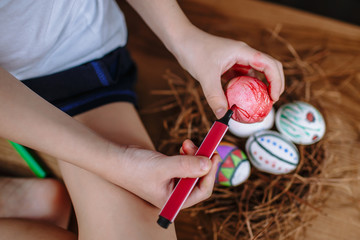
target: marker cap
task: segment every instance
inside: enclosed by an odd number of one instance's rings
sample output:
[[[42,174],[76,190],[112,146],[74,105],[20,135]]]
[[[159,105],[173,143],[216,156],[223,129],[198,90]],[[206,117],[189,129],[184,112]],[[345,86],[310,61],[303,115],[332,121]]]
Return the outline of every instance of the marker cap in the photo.
[[[167,229],[170,224],[171,224],[171,221],[170,221],[164,217],[160,215],[159,216],[157,223],[162,227],[166,229]]]

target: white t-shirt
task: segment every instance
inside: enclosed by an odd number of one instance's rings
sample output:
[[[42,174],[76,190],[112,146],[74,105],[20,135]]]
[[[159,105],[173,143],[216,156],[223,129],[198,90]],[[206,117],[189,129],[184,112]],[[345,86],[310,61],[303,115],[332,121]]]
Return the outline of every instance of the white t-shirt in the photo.
[[[41,76],[64,70],[103,56],[115,48],[125,45],[127,40],[127,32],[125,20],[123,14],[114,0],[0,0],[0,65],[20,80]]]

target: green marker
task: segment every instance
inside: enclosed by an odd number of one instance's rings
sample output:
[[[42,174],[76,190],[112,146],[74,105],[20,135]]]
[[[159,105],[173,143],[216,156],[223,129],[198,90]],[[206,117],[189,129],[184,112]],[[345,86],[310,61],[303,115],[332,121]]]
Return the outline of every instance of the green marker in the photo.
[[[28,165],[29,167],[35,175],[39,178],[45,178],[47,175],[46,171],[44,170],[30,152],[29,149],[21,145],[11,141],[8,141],[15,149],[20,155]]]

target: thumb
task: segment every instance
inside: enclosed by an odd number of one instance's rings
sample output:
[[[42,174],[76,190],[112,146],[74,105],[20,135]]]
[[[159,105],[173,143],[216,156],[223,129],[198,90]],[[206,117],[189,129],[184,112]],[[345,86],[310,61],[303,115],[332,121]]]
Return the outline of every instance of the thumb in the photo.
[[[213,111],[217,118],[221,118],[226,112],[228,107],[228,103],[223,90],[220,79],[212,79],[214,80],[202,81],[202,88],[205,96],[209,105]]]
[[[165,168],[168,173],[170,178],[195,178],[200,177],[205,175],[210,171],[212,164],[211,160],[205,157],[199,156],[181,155],[177,155],[179,156],[173,156],[170,158],[174,158],[170,161],[166,162],[170,164]]]

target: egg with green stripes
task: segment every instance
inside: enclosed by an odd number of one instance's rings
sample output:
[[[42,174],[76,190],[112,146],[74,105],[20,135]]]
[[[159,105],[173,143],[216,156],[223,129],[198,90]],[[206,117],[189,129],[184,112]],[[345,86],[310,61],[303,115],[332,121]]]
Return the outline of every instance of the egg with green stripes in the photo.
[[[276,117],[275,121],[276,125],[278,131],[289,138],[293,142],[297,144],[307,145],[312,144],[318,141],[323,138],[326,129],[326,125],[323,117],[321,113],[313,106],[305,102],[299,101],[289,103],[281,106],[276,113]]]
[[[219,144],[217,148],[216,153],[220,156],[221,160],[219,164],[217,172],[215,181],[219,184],[225,186],[237,186],[241,184],[247,180],[250,174],[251,167],[247,157],[244,151],[243,151],[234,144],[229,142],[224,141]]]
[[[250,161],[254,167],[261,171],[273,174],[286,174],[291,172],[295,170],[298,165],[300,156],[296,146],[289,140],[286,137],[275,131],[269,130],[264,130],[255,133],[249,137],[246,143],[246,151]]]

